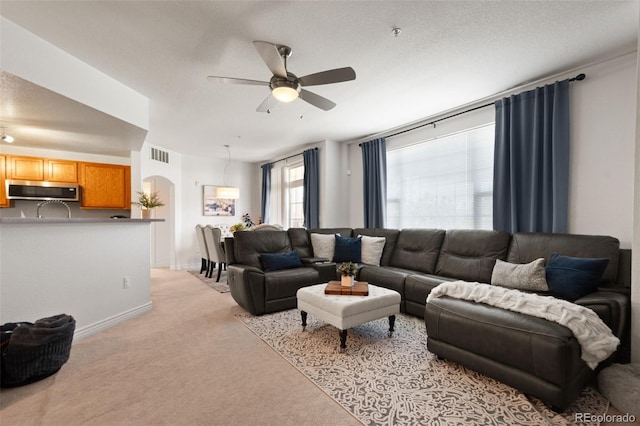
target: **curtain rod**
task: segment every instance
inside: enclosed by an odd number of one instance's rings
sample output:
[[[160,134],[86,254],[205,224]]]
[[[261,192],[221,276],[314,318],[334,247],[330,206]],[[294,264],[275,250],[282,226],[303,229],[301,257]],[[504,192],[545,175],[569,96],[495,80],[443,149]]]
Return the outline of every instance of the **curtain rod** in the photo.
[[[285,157],[274,161],[265,163],[266,164],[274,164],[281,161],[284,161],[291,158],[296,157],[303,154],[304,151],[302,152]],[[318,150],[318,147],[314,147],[309,149]]]
[[[491,106],[495,104],[495,102],[491,102],[486,104],[475,107],[453,114],[425,123],[391,134],[383,137],[387,138],[396,136],[424,127],[431,125],[435,127],[436,123],[442,121],[461,115],[477,110],[485,108]],[[585,80],[586,74],[582,73],[572,78],[568,79],[569,82]]]

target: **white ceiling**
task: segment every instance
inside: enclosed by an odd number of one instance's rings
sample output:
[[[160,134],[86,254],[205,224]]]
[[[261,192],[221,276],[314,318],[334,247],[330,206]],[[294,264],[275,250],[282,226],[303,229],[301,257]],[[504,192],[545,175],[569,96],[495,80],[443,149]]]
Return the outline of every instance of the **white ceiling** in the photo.
[[[240,1],[0,1],[0,15],[150,98],[150,122],[147,142],[186,154],[226,158],[225,144],[230,145],[233,159],[249,161],[270,160],[299,146],[327,139],[338,141],[353,140],[406,124],[553,74],[637,50],[639,1]],[[268,87],[229,85],[207,82],[208,74],[267,81],[272,75],[254,48],[252,40],[262,40],[290,46],[294,51],[287,68],[298,76],[348,66],[355,68],[357,80],[308,89],[337,103],[328,113],[299,100],[279,105],[269,114],[254,111],[268,95]],[[2,111],[1,121],[14,128],[27,127],[38,121],[55,136],[59,149],[96,153],[117,136],[102,133],[114,123],[103,125],[93,122],[96,138],[64,138],[65,132],[87,131],[86,123],[57,116],[29,117]],[[23,102],[35,102],[34,96],[20,96],[20,88],[5,91]],[[15,111],[35,111],[46,115],[46,109],[26,106]],[[38,138],[30,137],[15,143],[38,144]],[[394,26],[403,29],[398,38],[391,34]]]

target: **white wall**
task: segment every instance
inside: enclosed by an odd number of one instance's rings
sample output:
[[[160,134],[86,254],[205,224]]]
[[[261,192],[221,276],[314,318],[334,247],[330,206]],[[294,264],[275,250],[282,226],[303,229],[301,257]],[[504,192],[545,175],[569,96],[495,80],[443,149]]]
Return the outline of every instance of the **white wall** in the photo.
[[[319,146],[320,154],[320,227],[342,227],[349,212],[348,195],[348,188],[349,178],[347,168],[347,155],[348,147],[344,144],[338,143],[334,141],[326,140]]]
[[[143,180],[153,180],[157,185],[159,177],[168,180],[156,188],[170,193],[167,199],[167,206],[157,212],[157,217],[170,218],[174,228],[170,236],[156,234],[156,238],[173,238],[174,252],[170,254],[169,265],[171,269],[199,269],[201,256],[195,237],[195,224],[202,224],[235,224],[241,222],[243,214],[249,213],[255,222],[259,215],[260,186],[256,182],[260,180],[255,164],[238,161],[203,157],[180,154],[152,144],[153,134],[151,131],[140,153],[140,182],[132,182],[132,187],[138,184],[141,189]],[[203,185],[225,185],[239,187],[240,198],[236,203],[236,215],[232,217],[203,215]],[[150,149],[153,146],[169,152],[169,164],[156,161],[150,159]],[[160,267],[164,261],[161,256],[156,258]],[[132,210],[132,217],[138,217],[138,213]],[[224,171],[227,164],[226,177]]]
[[[65,313],[73,316],[76,320],[76,336],[88,335],[151,309],[149,262],[149,223],[136,223],[111,221],[107,223],[40,223],[0,224],[0,254],[0,323],[26,321],[32,322],[40,318]],[[123,277],[129,277],[129,289],[123,286]]]
[[[580,70],[588,76],[584,81],[571,83],[571,151],[569,233],[612,235],[619,239],[623,248],[630,248],[633,235],[633,191],[636,102],[636,53]],[[348,168],[352,173],[349,179],[349,222],[343,225],[353,227],[363,226],[362,178],[361,151],[357,143],[350,143],[348,151]],[[417,138],[428,139],[466,125],[470,127],[486,122],[486,114],[493,114],[493,108],[489,107],[478,111],[438,123],[436,129],[429,126],[413,133],[387,140],[388,147],[401,146],[409,140]],[[463,119],[465,125],[459,125]]]
[[[199,269],[201,256],[198,247],[195,235],[195,224],[226,224],[230,225],[242,222],[242,214],[249,213],[255,221],[259,214],[259,205],[255,207],[255,194],[261,190],[256,184],[258,180],[255,165],[251,163],[231,161],[227,168],[226,185],[238,187],[240,192],[240,197],[236,202],[236,216],[203,216],[203,185],[221,186],[225,184],[224,168],[228,160],[182,155],[182,182],[180,190],[181,221],[177,227],[176,252],[178,269]]]
[[[571,137],[569,205],[569,233],[610,235],[619,238],[623,248],[630,248],[633,236],[633,188],[637,85],[636,71],[637,57],[636,53],[585,69],[586,79],[571,85]]]

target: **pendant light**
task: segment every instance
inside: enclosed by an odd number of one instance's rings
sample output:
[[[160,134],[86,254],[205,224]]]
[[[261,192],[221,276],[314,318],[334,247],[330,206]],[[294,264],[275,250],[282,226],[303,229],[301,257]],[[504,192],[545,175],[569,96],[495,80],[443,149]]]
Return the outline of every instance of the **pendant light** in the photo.
[[[228,155],[228,159],[223,172],[223,178],[224,186],[220,186],[215,188],[215,194],[216,198],[225,199],[239,199],[239,187],[231,187],[227,185],[226,175],[227,173],[227,169],[231,161],[229,145],[228,145],[224,145],[227,150]]]

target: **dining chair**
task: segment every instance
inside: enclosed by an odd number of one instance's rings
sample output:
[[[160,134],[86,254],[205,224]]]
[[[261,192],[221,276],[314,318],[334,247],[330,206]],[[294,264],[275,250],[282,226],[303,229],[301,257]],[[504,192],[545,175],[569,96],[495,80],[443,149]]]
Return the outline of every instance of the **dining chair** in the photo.
[[[204,226],[199,224],[195,226],[197,240],[201,257],[201,268],[200,273],[207,272],[209,268],[209,264],[210,260],[206,242],[204,234]]]
[[[209,258],[209,267],[207,275],[208,279],[212,277],[213,270],[217,264],[218,272],[216,282],[220,282],[221,273],[223,268],[226,269],[226,262],[225,255],[221,238],[221,229],[207,224],[204,228],[204,235],[208,250]]]

